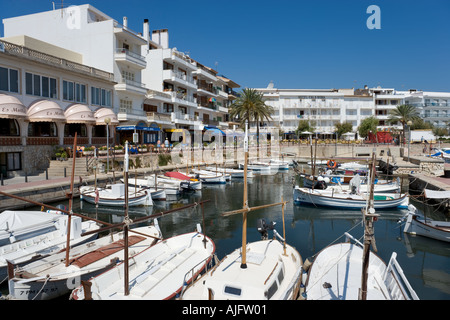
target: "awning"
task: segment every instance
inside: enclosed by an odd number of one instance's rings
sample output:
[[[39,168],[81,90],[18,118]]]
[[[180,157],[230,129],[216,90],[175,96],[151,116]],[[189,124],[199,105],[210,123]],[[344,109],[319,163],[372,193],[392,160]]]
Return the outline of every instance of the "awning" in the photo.
[[[224,132],[216,127],[206,126],[204,126],[204,130],[209,130],[220,133],[221,134],[225,136],[226,135],[225,132]]]
[[[0,118],[25,118],[27,115],[27,108],[16,98],[15,97],[4,94],[0,94]]]
[[[39,100],[34,102],[28,107],[27,114],[28,118],[30,122],[49,122],[60,121],[65,122],[66,118],[64,112],[61,108],[56,102],[48,100]]]
[[[92,123],[92,125],[95,121],[94,113],[91,111],[87,105],[79,104],[72,104],[65,110],[64,114],[66,118],[67,123]]]
[[[183,130],[187,130],[188,131],[187,129],[164,129],[165,132],[172,132],[170,133],[177,132],[183,132]]]
[[[132,130],[149,131],[161,131],[161,129],[159,128],[152,127],[134,126],[119,126],[115,128],[117,129],[115,130],[120,131],[128,131]]]
[[[119,124],[119,122],[117,116],[113,111],[112,109],[104,107],[102,107],[95,110],[94,116],[96,121],[96,125],[106,125],[105,121],[106,117],[110,119],[110,125],[115,126]]]

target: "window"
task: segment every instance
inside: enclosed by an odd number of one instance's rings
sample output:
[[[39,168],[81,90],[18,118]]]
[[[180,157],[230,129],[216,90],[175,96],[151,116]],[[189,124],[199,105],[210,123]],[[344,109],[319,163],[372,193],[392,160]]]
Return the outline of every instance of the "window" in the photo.
[[[86,85],[74,82],[64,80],[63,83],[63,100],[72,101],[83,103],[86,103]]]
[[[9,152],[11,153],[7,153],[7,169],[8,171],[21,170],[21,153],[17,152]]]
[[[105,106],[111,106],[111,90],[102,89],[102,88],[91,87],[91,104]]]
[[[125,100],[121,99],[120,101],[120,105],[119,112],[124,113],[131,113],[132,109],[132,101],[128,100]]]
[[[173,104],[164,103],[163,106],[163,112],[168,113],[174,112],[174,108]]]
[[[228,294],[239,296],[241,295],[242,290],[239,288],[232,287],[228,286],[225,286],[224,292]]]
[[[143,110],[146,112],[157,112],[157,108],[158,110],[157,106],[153,105],[143,104]]]
[[[25,73],[26,94],[31,95],[50,98],[57,99],[57,82],[55,78],[52,78],[29,73]]]
[[[19,91],[18,86],[19,88],[18,79],[18,70],[11,69],[0,67],[0,90],[5,91],[14,92],[18,93]]]

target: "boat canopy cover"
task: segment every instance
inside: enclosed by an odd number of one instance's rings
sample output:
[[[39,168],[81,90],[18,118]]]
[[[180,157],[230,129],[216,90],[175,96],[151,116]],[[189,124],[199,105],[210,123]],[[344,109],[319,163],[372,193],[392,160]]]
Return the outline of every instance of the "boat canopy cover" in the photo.
[[[192,179],[190,177],[183,174],[179,172],[167,172],[166,171],[165,176],[174,178],[182,180],[188,180]]]
[[[6,210],[0,214],[0,238],[3,238],[5,236],[9,237],[11,232],[18,233],[22,232],[26,230],[28,231],[39,230],[39,229],[52,227],[57,219],[61,218],[61,215],[57,214],[37,211],[14,211]]]
[[[450,191],[441,191],[425,189],[425,197],[429,199],[449,199],[450,197]]]

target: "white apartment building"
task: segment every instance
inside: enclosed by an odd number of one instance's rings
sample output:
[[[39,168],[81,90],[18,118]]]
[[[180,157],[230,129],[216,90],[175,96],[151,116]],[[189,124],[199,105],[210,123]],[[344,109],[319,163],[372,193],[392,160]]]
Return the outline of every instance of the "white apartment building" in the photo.
[[[228,124],[225,120],[228,110],[224,105],[231,96],[219,89],[227,86],[217,76],[217,72],[191,59],[174,48],[169,48],[167,29],[150,32],[148,20],[144,20],[142,34],[128,28],[128,19],[124,16],[122,24],[90,5],[86,4],[17,17],[3,19],[5,38],[25,35],[80,54],[81,63],[114,74],[115,85],[112,104],[120,122],[117,128],[120,134],[120,140],[130,140],[131,134],[137,130],[141,133],[140,143],[153,143],[164,138],[163,130],[172,131],[179,128],[194,129],[203,129],[208,126],[227,128]]]
[[[223,130],[228,128],[227,118],[229,101],[236,97],[228,93],[229,84],[234,87],[239,86],[227,78],[218,76],[216,71],[196,61],[183,52],[169,46],[169,34],[167,29],[153,30],[150,38],[148,34],[148,47],[143,49],[142,53],[147,59],[147,68],[143,70],[143,79],[146,83],[149,90],[144,103],[144,109],[148,114],[149,121],[169,131],[178,129],[199,130],[206,128],[218,128]],[[144,35],[147,36],[148,27],[144,25]]]
[[[266,104],[273,106],[275,110],[272,121],[267,122],[263,125],[280,128],[285,134],[293,134],[298,126],[299,120],[309,120],[316,129],[316,133],[329,134],[335,132],[335,125],[339,123],[351,122],[353,126],[353,132],[356,132],[358,127],[365,118],[375,116],[379,121],[379,130],[388,130],[393,127],[400,128],[401,126],[388,124],[389,112],[402,104],[410,104],[416,106],[422,118],[436,126],[445,126],[450,120],[450,93],[426,92],[413,90],[407,91],[397,91],[392,88],[378,88],[350,89],[276,89],[271,82],[268,87],[256,90],[264,93]]]
[[[110,145],[113,141],[114,133],[113,127],[119,124],[117,117],[113,110],[113,94],[116,83],[113,74],[82,64],[82,58],[79,54],[24,35],[0,39],[0,172],[6,177],[18,172],[25,172],[29,174],[48,167],[48,159],[52,158],[54,146],[72,147],[74,140],[75,132],[77,132],[77,145],[107,145],[107,130],[109,130]]]

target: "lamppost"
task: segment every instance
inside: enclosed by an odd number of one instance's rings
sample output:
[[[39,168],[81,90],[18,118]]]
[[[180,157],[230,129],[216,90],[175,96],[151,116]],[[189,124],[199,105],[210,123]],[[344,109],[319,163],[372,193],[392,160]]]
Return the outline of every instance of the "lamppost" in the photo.
[[[407,123],[408,129],[408,162],[410,162],[410,149],[411,133],[411,129],[412,121],[408,121]]]
[[[109,155],[110,151],[109,146],[109,124],[111,121],[112,120],[108,117],[104,119],[104,121],[106,125],[107,143],[107,169],[106,171],[108,174],[109,170]]]

